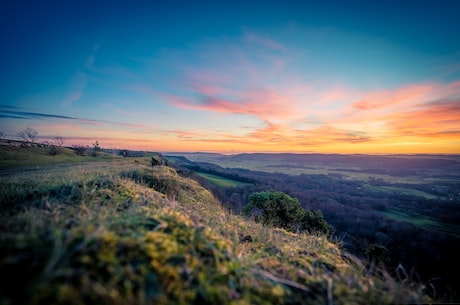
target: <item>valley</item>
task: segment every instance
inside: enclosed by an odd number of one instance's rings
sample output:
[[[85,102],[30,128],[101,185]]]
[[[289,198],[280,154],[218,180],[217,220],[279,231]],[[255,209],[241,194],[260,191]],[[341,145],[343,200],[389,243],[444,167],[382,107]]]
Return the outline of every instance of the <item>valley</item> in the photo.
[[[255,191],[273,189],[284,192],[298,199],[304,208],[321,211],[328,222],[333,225],[335,236],[342,240],[346,249],[359,256],[365,258],[370,245],[379,245],[385,248],[385,264],[390,271],[401,265],[412,271],[414,276],[426,280],[433,278],[442,278],[445,285],[451,287],[457,284],[457,274],[452,271],[452,266],[456,264],[460,251],[460,160],[459,156],[409,155],[375,156],[363,155],[273,154],[253,154],[229,155],[198,153],[167,155],[172,164],[210,189],[225,207],[237,213],[245,206],[249,195]],[[251,183],[245,186],[221,187],[205,177],[199,175],[200,171],[226,179]]]

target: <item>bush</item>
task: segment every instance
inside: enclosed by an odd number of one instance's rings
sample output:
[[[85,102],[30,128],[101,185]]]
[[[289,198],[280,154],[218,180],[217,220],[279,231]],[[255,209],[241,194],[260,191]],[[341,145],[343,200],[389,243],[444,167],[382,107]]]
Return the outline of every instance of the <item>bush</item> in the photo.
[[[255,220],[261,222],[266,225],[270,225],[283,228],[290,231],[297,232],[302,232],[306,231],[313,232],[318,231],[324,233],[329,233],[331,229],[330,225],[325,221],[321,212],[319,211],[314,212],[301,208],[298,200],[284,193],[273,190],[253,193],[249,198],[249,202],[243,210],[244,214],[254,217]]]
[[[86,148],[82,145],[74,145],[73,147],[75,154],[79,156],[83,156],[85,154]]]
[[[58,147],[54,146],[56,145],[52,145],[48,147],[48,153],[49,155],[54,156],[58,154],[59,154],[59,150]]]

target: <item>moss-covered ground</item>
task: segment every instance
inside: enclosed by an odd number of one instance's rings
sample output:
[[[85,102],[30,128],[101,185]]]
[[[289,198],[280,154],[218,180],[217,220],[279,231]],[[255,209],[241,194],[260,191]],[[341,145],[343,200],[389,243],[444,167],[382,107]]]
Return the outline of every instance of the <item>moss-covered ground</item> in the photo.
[[[59,169],[10,172],[0,176],[0,304],[227,304],[384,304],[429,302],[422,293],[423,287],[396,280],[383,271],[369,272],[364,263],[340,249],[339,245],[323,235],[297,234],[261,225],[226,211],[209,192],[192,180],[178,176],[174,169],[164,166],[151,167],[149,158],[115,159],[86,165],[78,164]]]

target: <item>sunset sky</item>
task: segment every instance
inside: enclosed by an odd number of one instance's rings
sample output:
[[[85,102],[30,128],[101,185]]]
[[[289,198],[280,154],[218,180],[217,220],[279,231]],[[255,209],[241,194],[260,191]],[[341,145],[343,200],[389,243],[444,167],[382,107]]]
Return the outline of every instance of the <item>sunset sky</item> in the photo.
[[[460,1],[215,1],[7,1],[0,2],[0,129],[6,138],[15,139],[19,130],[29,127],[38,130],[40,142],[58,135],[65,138],[65,145],[90,144],[97,140],[102,147],[137,149],[167,152],[178,151],[203,151],[233,153],[252,152],[393,153],[460,153]]]

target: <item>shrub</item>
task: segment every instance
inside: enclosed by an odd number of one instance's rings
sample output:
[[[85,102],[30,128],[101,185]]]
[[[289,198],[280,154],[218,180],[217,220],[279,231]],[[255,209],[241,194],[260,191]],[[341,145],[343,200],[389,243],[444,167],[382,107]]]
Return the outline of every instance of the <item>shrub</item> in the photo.
[[[266,225],[270,225],[283,228],[290,231],[297,231],[302,232],[307,231],[311,232],[318,231],[324,233],[329,233],[331,229],[330,225],[325,221],[321,212],[319,211],[312,212],[312,211],[301,208],[298,200],[284,193],[273,190],[253,193],[249,198],[249,202],[243,210],[243,213],[249,216],[253,216],[255,220],[261,222]]]
[[[79,156],[83,156],[85,154],[86,148],[82,145],[74,145],[73,147],[75,154]]]
[[[54,145],[50,145],[48,148],[48,154],[52,156],[54,156],[60,153],[59,152],[58,146],[57,148],[55,145]]]

